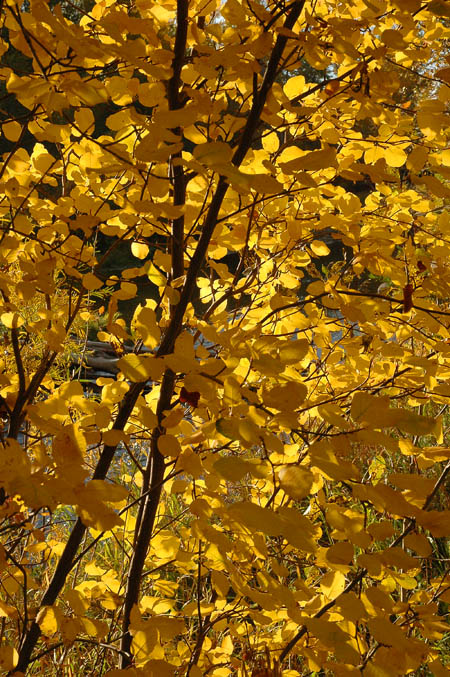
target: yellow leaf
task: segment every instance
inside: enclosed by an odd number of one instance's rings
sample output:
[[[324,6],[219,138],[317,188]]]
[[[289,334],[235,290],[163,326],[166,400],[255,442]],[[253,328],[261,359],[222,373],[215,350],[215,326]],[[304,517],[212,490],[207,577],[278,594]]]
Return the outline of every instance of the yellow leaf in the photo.
[[[404,39],[401,31],[393,29],[387,29],[382,32],[380,40],[389,47],[394,49],[399,50],[407,48],[407,44]]]
[[[182,494],[189,486],[189,482],[186,480],[181,480],[174,480],[170,486],[170,493],[173,494]]]
[[[347,542],[338,542],[328,548],[326,552],[326,559],[330,564],[331,566],[336,565],[347,565],[351,563],[353,559],[354,553],[354,548],[352,544]]]
[[[405,164],[408,156],[402,149],[397,146],[391,145],[384,149],[383,155],[385,159],[387,164],[391,167],[398,168]]]
[[[164,434],[159,437],[157,443],[158,449],[162,455],[170,457],[175,458],[181,453],[181,448],[180,444],[175,436],[168,434]]]
[[[93,291],[98,289],[102,287],[104,283],[92,273],[88,273],[83,276],[82,281],[84,287],[89,291]]]
[[[407,168],[411,169],[415,172],[419,172],[423,168],[427,161],[429,153],[429,149],[424,146],[416,145],[413,149],[409,154],[407,160]]]
[[[108,626],[106,622],[97,619],[89,618],[85,616],[79,619],[84,629],[84,632],[90,637],[101,639],[107,634],[108,630]]]
[[[278,150],[280,143],[278,136],[275,132],[269,134],[263,135],[262,140],[262,144],[264,149],[269,153],[274,153]]]
[[[446,67],[441,69],[440,69],[435,73],[435,77],[439,78],[450,84],[450,67]]]
[[[331,448],[325,443],[319,443],[311,446],[309,450],[310,460],[310,464],[312,468],[317,468],[319,472],[329,478],[336,480],[344,480],[352,479],[359,480],[359,474],[358,470],[354,464],[343,459],[338,459]]]
[[[300,383],[293,381],[288,382],[288,383],[277,385],[264,393],[264,401],[266,406],[282,411],[292,411],[299,407],[306,398],[307,394],[307,387],[302,383]]]
[[[431,674],[435,677],[448,677],[448,665],[444,667],[438,657],[433,660],[426,665],[431,670]]]
[[[164,370],[164,364],[161,360],[152,356],[130,354],[123,357],[118,361],[117,365],[127,379],[133,382],[158,381],[161,377]]]
[[[152,107],[163,101],[166,93],[165,87],[162,82],[154,82],[150,83],[146,82],[139,85],[137,93],[140,102],[145,106]],[[122,113],[121,111],[115,115]]]
[[[318,170],[336,166],[336,150],[331,146],[326,149],[308,152],[307,152],[300,156],[287,162],[280,162],[280,166],[283,172],[288,173],[293,172],[297,172],[302,170],[307,171],[316,171]]]
[[[320,280],[316,280],[308,285],[306,289],[307,294],[314,296],[316,296],[324,293],[325,286],[324,282]],[[318,244],[322,245],[322,243],[318,243],[315,240],[316,244],[312,243],[311,247],[313,250],[313,244],[315,250],[321,251],[325,251],[321,247],[316,246]]]
[[[266,463],[257,459],[244,460],[236,456],[223,456],[213,463],[214,470],[220,474],[221,476],[230,481],[240,481],[246,474],[250,474],[254,477],[261,478],[266,477],[269,471]]]
[[[83,132],[92,131],[95,124],[95,118],[93,113],[90,108],[81,108],[75,112],[74,116],[77,127]]]
[[[362,618],[366,618],[367,612],[362,602],[354,592],[349,592],[341,595],[337,602],[336,607],[346,620],[353,622],[356,622]]]
[[[388,618],[373,618],[368,621],[368,628],[377,642],[389,646],[394,646],[401,649],[408,650],[407,638],[403,632],[398,626],[391,623]]]
[[[143,162],[166,162],[170,156],[182,150],[183,146],[183,143],[160,144],[153,134],[148,134],[136,147],[135,151],[134,151],[136,159]]]
[[[317,256],[327,256],[330,252],[330,250],[328,246],[323,242],[318,240],[313,240],[315,241],[311,242],[310,247],[313,253]]]
[[[410,493],[414,493],[418,497],[424,499],[431,493],[435,485],[435,480],[421,476],[417,476],[412,473],[390,473],[390,481],[393,485]]]
[[[410,533],[405,537],[404,542],[405,546],[410,549],[414,550],[417,554],[423,557],[429,556],[432,552],[432,548],[430,543],[426,536],[422,534]]]
[[[305,77],[302,75],[297,75],[289,79],[283,87],[284,94],[290,99],[292,99],[300,95],[304,92],[305,84]]]
[[[176,557],[180,546],[180,542],[178,538],[169,532],[163,531],[152,539],[152,546],[158,558],[164,558],[171,559]]]
[[[107,571],[103,568],[98,566],[95,562],[90,562],[92,563],[87,564],[85,568],[85,572],[90,576],[99,576],[105,573]]]
[[[230,582],[226,575],[222,572],[213,570],[211,573],[211,581],[214,588],[219,594],[221,597],[225,598],[229,592],[230,586]]]
[[[403,573],[391,571],[390,574],[397,584],[401,587],[407,590],[412,590],[416,589],[417,585],[417,580],[412,576]]]
[[[167,429],[172,428],[177,426],[184,417],[185,413],[184,409],[180,406],[173,408],[162,420],[161,425],[162,427]]]
[[[13,607],[0,600],[0,617],[15,618],[17,617],[17,612],[16,608]]]
[[[115,446],[119,444],[123,441],[128,441],[128,437],[123,431],[114,429],[110,429],[102,432],[102,438],[103,442],[107,445]]]
[[[128,496],[128,489],[124,486],[104,480],[91,480],[85,485],[100,501],[104,502],[119,503],[125,500]]]
[[[450,18],[450,10],[447,4],[444,0],[433,0],[429,3],[427,9],[437,16],[442,17]]]
[[[84,81],[72,79],[74,80],[67,80],[64,85],[64,89],[79,98],[79,100],[91,107],[103,102],[107,102],[108,96],[102,85],[96,87]]]
[[[279,516],[272,511],[249,501],[244,501],[236,503],[229,507],[227,511],[229,516],[239,524],[251,530],[261,531],[266,534],[274,536],[279,535],[283,532],[283,523]]]
[[[19,122],[15,121],[8,121],[10,122],[3,123],[1,127],[2,131],[4,135],[9,141],[13,142],[17,142],[21,136],[22,130],[22,126]]]
[[[279,193],[283,192],[283,184],[278,181],[274,178],[268,174],[246,174],[247,181],[246,182],[250,188],[261,194],[275,193]]]
[[[39,143],[35,144],[31,158],[32,163],[34,168],[40,173],[45,174],[56,164],[55,158],[49,153],[43,144]]]
[[[436,177],[432,176],[424,175],[417,179],[417,183],[425,184],[427,188],[431,191],[431,193],[440,198],[448,198],[450,195],[450,188]]]
[[[142,630],[136,630],[132,631],[133,638],[131,647],[135,660],[136,664],[138,667],[143,665],[156,654],[159,659],[157,648],[159,646],[157,629],[153,627],[149,627]]]
[[[98,532],[104,532],[112,530],[114,527],[123,525],[123,521],[121,517],[114,512],[113,510],[92,501],[92,505],[88,507],[77,505],[77,513],[84,524]],[[80,498],[84,500],[83,494]]]
[[[398,408],[389,408],[389,398],[374,396],[369,393],[363,392],[359,392],[354,395],[351,408],[351,415],[354,420],[366,423],[376,428],[398,427],[401,430],[413,434],[426,435],[432,433],[439,436],[440,427],[441,423],[439,419],[428,418],[418,414],[410,410]]]
[[[169,641],[178,635],[181,635],[185,629],[185,622],[180,618],[176,618],[165,615],[155,615],[146,622],[146,629],[153,627],[158,631],[161,640],[165,641]]]
[[[48,637],[54,635],[57,631],[63,617],[62,611],[56,607],[50,606],[46,606],[41,608],[36,619],[43,634]]]
[[[279,359],[284,364],[298,364],[306,355],[309,349],[310,345],[307,339],[298,339],[285,342],[279,349]]]
[[[240,481],[250,470],[250,464],[238,457],[232,456],[224,457],[217,460],[214,464],[214,468],[221,476],[230,481]]]
[[[217,142],[210,142],[202,144],[196,146],[193,153],[196,160],[210,167],[214,167],[216,165],[221,165],[230,162],[232,157],[232,150],[228,144],[219,141]]]
[[[321,418],[338,428],[347,429],[352,427],[350,423],[342,416],[342,411],[337,405],[332,403],[329,403],[324,405],[320,405],[317,410]]]
[[[440,420],[420,415],[412,411],[404,409],[390,409],[386,421],[386,427],[390,425],[397,426],[400,430],[416,435],[425,435],[432,434],[439,435]]]
[[[64,617],[61,622],[59,630],[63,639],[67,644],[71,644],[76,638],[82,630],[82,624],[80,619],[72,617]]]
[[[332,646],[336,643],[346,641],[348,637],[337,625],[321,619],[311,618],[312,619],[307,619],[306,624],[309,632],[316,637],[327,646]]]
[[[244,9],[238,1],[239,0],[228,0],[223,6],[221,10],[222,15],[232,24],[239,25],[245,22],[245,13]]]
[[[24,321],[22,317],[16,312],[5,312],[0,317],[1,322],[9,329],[16,329],[23,325]]]
[[[321,578],[320,583],[320,588],[323,594],[329,599],[334,599],[343,592],[346,583],[345,576],[341,572],[337,571],[333,571],[326,574]]]
[[[156,347],[160,341],[161,333],[157,320],[155,311],[149,307],[143,307],[139,305],[136,310],[131,321],[131,327],[138,337],[142,339],[146,347],[152,349]]]
[[[423,528],[428,530],[436,538],[446,537],[450,535],[450,510],[438,511],[434,510],[422,511],[417,515],[417,521]]]
[[[158,286],[165,286],[167,281],[165,275],[156,268],[153,263],[150,262],[147,269],[147,275],[150,281],[154,284]]]
[[[146,243],[136,242],[136,241],[131,243],[131,251],[133,255],[137,258],[141,259],[145,259],[147,256],[149,251],[149,247]]]
[[[199,111],[197,106],[193,104],[189,104],[178,110],[168,110],[156,109],[154,116],[154,123],[159,126],[171,129],[179,127],[185,127],[189,126],[198,120],[199,115]]]
[[[183,470],[197,479],[202,475],[203,471],[203,467],[199,455],[190,449],[186,449],[178,458],[177,465],[177,469]]]
[[[13,669],[17,664],[19,656],[17,650],[12,646],[4,645],[0,647],[0,669],[5,672]],[[22,675],[24,673],[15,673],[18,675]]]
[[[296,500],[301,500],[310,494],[315,479],[313,473],[307,469],[301,466],[285,466],[278,471],[278,475],[281,487],[290,497]]]
[[[235,419],[221,418],[216,421],[216,428],[219,433],[225,437],[232,440],[239,440],[239,421]]]
[[[384,412],[389,406],[389,399],[378,397],[366,392],[360,391],[362,392],[356,392],[353,397],[350,414],[354,421],[370,421],[373,413],[380,410]]]

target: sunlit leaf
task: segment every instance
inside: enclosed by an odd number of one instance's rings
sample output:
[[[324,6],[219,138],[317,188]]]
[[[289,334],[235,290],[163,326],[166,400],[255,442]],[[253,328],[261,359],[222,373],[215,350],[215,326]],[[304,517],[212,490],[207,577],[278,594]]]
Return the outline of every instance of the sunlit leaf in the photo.
[[[151,356],[130,354],[122,358],[118,361],[118,365],[125,377],[134,382],[141,382],[151,380],[158,380],[162,375],[164,367],[162,361]]]
[[[290,497],[296,500],[300,500],[308,496],[311,491],[314,481],[314,476],[312,472],[307,469],[300,466],[286,466],[278,471],[278,475],[281,487]]]
[[[49,637],[56,633],[62,620],[62,611],[57,608],[48,606],[41,609],[37,618],[37,621],[41,630],[43,634]]]
[[[145,259],[147,257],[149,250],[149,246],[145,243],[137,242],[133,242],[131,245],[131,251],[133,255],[137,258],[141,259]]]
[[[0,316],[0,320],[8,329],[14,329],[18,328],[24,324],[23,318],[16,312],[8,312],[4,313]]]

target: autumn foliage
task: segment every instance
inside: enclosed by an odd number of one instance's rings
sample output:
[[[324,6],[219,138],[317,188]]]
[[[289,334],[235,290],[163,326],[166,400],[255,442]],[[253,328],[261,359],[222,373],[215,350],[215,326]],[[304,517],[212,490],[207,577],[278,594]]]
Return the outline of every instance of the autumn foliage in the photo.
[[[2,339],[0,469],[0,667],[4,674],[50,675],[247,676],[342,675],[376,677],[448,674],[449,536],[450,259],[449,176],[450,11],[444,0],[135,0],[55,3],[3,1],[1,12],[0,330]],[[112,369],[91,380],[86,366],[92,339],[110,347]]]

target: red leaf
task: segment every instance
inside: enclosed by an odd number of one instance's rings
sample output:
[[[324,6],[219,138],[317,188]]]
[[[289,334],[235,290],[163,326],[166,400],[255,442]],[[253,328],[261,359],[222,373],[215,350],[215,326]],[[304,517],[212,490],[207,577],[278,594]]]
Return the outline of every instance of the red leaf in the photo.
[[[187,403],[194,408],[198,407],[198,403],[200,398],[200,393],[196,391],[192,392],[187,391],[184,385],[181,389],[179,398],[181,403]]]
[[[413,286],[410,282],[404,287],[403,292],[403,312],[409,312],[413,306],[412,293],[413,295]]]

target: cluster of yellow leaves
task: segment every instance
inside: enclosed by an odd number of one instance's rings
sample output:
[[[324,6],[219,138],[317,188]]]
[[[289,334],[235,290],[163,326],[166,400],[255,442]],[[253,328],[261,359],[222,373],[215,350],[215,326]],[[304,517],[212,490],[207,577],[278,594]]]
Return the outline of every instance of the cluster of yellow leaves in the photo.
[[[0,616],[5,619],[0,667],[12,671],[25,651],[18,635],[40,637],[74,656],[85,640],[105,652],[105,675],[247,675],[269,670],[291,677],[325,669],[334,675],[406,675],[427,666],[438,676],[445,674],[439,643],[448,631],[449,578],[440,547],[449,530],[444,488],[450,460],[447,431],[450,363],[449,180],[449,68],[441,53],[449,37],[448,8],[440,1],[398,0],[294,2],[287,9],[275,2],[198,0],[160,3],[138,0],[132,6],[101,0],[73,22],[60,7],[36,0],[21,8],[8,0],[2,8],[1,79],[19,114],[1,108],[4,151],[1,171],[0,326],[4,348],[0,373],[0,397],[5,418],[0,453],[2,535]],[[86,392],[78,381],[56,379],[49,368],[66,349],[77,321],[88,321],[95,294],[109,295],[106,325],[98,338],[116,349],[115,377],[100,376],[96,393]],[[158,487],[148,485],[155,457],[164,463],[163,487],[141,583],[141,596],[128,615],[133,666],[119,669],[120,618],[128,599],[127,576],[136,554],[142,506]],[[429,84],[417,101],[402,101],[402,75],[412,71]],[[120,304],[131,303],[145,282],[153,295],[135,309],[130,324],[116,316]],[[128,243],[135,265],[104,273],[122,243]],[[67,562],[62,591],[49,604],[53,582]],[[267,88],[272,60],[281,46],[276,80]],[[40,346],[39,360],[24,359],[29,345]],[[67,554],[79,533],[87,533],[80,550]],[[287,26],[286,15],[298,8],[298,18]],[[176,327],[168,350],[160,347]],[[66,525],[78,517],[70,537]],[[311,73],[324,71],[318,85]],[[266,650],[278,660],[267,665]],[[166,402],[168,380],[175,384]]]

